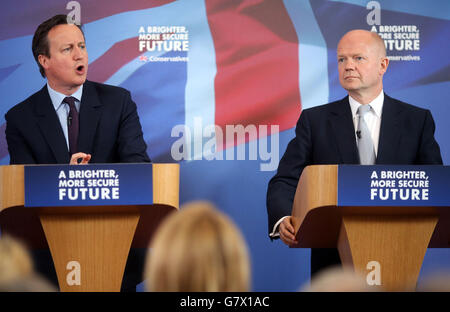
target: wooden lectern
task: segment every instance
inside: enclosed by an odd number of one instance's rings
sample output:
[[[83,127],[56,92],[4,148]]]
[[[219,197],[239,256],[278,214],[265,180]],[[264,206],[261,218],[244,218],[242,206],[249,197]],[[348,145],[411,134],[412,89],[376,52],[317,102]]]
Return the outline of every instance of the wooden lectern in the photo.
[[[377,261],[381,267],[381,289],[391,291],[411,291],[415,288],[427,247],[450,248],[450,207],[391,207],[379,206],[349,207],[338,205],[338,165],[317,165],[305,167],[298,184],[294,200],[292,215],[297,239],[300,243],[294,247],[311,248],[337,248],[343,265],[353,267],[355,271],[369,274],[367,266],[371,261]]]
[[[120,291],[124,271],[129,251],[131,246],[142,247],[147,247],[151,235],[159,223],[166,215],[179,208],[179,164],[153,164],[153,205],[113,206],[51,207],[35,208],[24,207],[24,165],[0,166],[0,211],[2,215],[2,225],[8,227],[5,232],[19,233],[18,237],[23,239],[31,247],[46,248],[47,244],[50,249],[56,270],[61,291],[83,292],[88,291]],[[40,227],[32,222],[37,213],[45,234],[46,242],[39,239]],[[80,270],[80,280],[74,282],[70,273],[74,270]]]

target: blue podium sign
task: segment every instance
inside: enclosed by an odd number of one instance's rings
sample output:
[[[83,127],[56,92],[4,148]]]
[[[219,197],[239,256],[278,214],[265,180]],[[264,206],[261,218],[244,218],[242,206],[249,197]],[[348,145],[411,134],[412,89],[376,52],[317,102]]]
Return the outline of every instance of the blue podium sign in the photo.
[[[76,206],[123,205],[148,205],[153,203],[152,164],[89,164],[87,165],[35,165],[25,166],[25,207]]]
[[[450,167],[446,166],[430,165],[423,166],[403,165],[380,165],[370,166],[348,165],[340,165],[338,168],[338,206],[450,206]]]

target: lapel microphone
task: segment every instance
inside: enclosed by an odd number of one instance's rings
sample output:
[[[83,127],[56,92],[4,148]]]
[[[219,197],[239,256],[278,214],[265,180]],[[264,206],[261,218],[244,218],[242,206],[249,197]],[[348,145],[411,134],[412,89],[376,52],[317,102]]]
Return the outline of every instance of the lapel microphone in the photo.
[[[71,126],[72,120],[72,116],[69,114],[67,118],[67,122],[69,127]]]
[[[357,130],[356,133],[358,139],[361,139],[361,130]]]

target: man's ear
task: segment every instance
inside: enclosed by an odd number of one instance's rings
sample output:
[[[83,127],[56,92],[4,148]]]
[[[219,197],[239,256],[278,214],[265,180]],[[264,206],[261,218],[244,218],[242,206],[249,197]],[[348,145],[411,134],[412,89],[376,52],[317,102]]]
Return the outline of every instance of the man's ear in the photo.
[[[387,57],[383,57],[381,60],[380,73],[381,75],[385,75],[384,74],[387,70],[389,63],[389,59]]]
[[[38,56],[38,60],[40,64],[44,69],[48,69],[48,59],[50,58],[42,54],[41,54],[39,55]]]

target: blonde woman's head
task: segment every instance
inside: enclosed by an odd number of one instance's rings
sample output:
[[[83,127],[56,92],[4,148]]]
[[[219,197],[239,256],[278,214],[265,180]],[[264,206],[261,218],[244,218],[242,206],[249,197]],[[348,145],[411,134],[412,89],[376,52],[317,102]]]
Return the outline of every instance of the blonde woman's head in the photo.
[[[30,256],[26,247],[19,241],[10,236],[6,235],[2,235],[0,238],[0,282],[6,282],[18,278],[24,277],[30,275],[33,271],[33,264]]]
[[[160,226],[152,241],[146,263],[146,281],[147,289],[151,291],[248,291],[250,286],[250,269],[248,253],[246,244],[240,232],[233,222],[225,215],[206,202],[193,202],[182,207],[180,211],[169,216]]]

